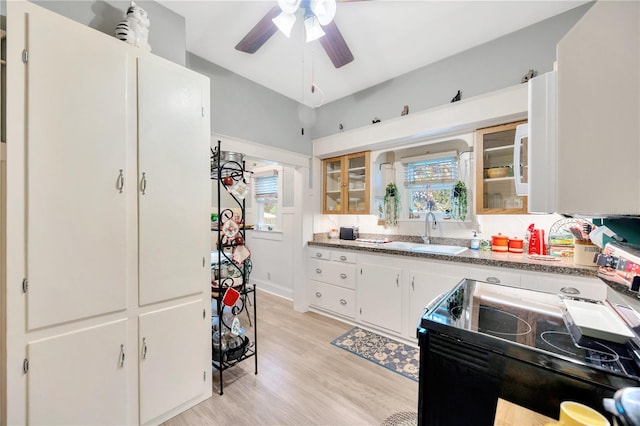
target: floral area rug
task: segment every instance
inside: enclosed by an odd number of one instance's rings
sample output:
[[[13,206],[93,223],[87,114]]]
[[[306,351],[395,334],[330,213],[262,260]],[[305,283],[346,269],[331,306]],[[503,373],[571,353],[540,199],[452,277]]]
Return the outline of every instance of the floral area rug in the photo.
[[[419,378],[419,349],[404,344],[358,327],[354,328],[331,342],[334,345],[406,377],[417,382]]]

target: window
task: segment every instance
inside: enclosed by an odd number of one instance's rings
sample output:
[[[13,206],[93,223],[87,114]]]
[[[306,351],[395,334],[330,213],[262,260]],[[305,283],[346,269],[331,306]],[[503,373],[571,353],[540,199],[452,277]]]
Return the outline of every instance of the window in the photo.
[[[449,152],[437,156],[429,155],[408,158],[401,160],[405,166],[405,175],[404,186],[408,190],[409,200],[409,211],[413,213],[425,213],[430,211],[448,214],[451,210],[451,200],[453,193],[453,189],[458,179],[457,153]]]
[[[279,178],[279,170],[272,168],[267,171],[258,171],[254,170],[254,197],[256,202],[257,220],[257,228],[261,230],[277,230],[281,228],[280,221],[282,206],[282,201],[279,195],[282,184]]]

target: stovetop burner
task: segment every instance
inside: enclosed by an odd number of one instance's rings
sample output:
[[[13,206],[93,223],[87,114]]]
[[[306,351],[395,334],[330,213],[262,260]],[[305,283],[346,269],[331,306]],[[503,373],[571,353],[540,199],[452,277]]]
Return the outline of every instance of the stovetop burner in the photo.
[[[504,311],[500,309],[487,306],[480,306],[480,320],[477,329],[478,332],[499,336],[523,336],[531,333],[532,329],[531,325],[522,318],[515,314],[510,312]],[[493,321],[488,320],[482,321],[485,319],[493,317]]]

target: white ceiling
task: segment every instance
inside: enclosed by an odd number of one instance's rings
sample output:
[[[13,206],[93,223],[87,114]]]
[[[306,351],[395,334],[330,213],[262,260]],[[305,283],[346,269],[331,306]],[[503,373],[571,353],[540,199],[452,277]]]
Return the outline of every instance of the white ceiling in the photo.
[[[486,1],[375,0],[338,2],[335,22],[354,56],[354,61],[338,69],[334,67],[318,41],[305,44],[302,20],[298,18],[290,39],[278,31],[253,55],[235,50],[235,46],[244,36],[278,1],[272,0],[226,0],[158,0],[163,5],[185,17],[187,50],[196,55],[303,104],[314,107],[336,100],[543,20],[578,6],[587,1],[551,0],[522,1],[518,0]],[[318,88],[312,93],[312,83]]]

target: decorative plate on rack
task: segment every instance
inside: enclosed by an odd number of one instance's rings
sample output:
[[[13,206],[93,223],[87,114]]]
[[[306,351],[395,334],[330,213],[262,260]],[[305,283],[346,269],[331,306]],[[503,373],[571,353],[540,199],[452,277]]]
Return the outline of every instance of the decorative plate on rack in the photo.
[[[582,229],[585,221],[581,219],[571,218],[565,218],[557,221],[552,225],[549,231],[549,235],[556,234],[571,234],[570,228],[575,227]]]

